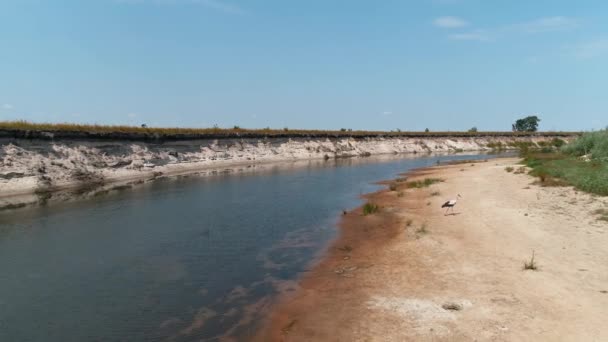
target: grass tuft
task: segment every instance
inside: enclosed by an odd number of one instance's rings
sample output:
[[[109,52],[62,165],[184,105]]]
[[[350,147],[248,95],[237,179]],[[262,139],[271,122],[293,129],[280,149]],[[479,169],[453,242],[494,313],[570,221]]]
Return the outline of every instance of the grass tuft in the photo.
[[[530,260],[526,261],[524,261],[524,264],[523,269],[526,270],[538,270],[538,267],[535,261],[535,255],[534,251],[532,251],[532,255]]]
[[[594,211],[594,214],[599,216],[598,219],[599,220],[608,222],[608,209],[602,208],[603,209],[598,209]]]
[[[416,232],[418,234],[423,235],[428,233],[426,222],[425,224],[424,222]]]
[[[431,193],[431,196],[439,196],[441,193],[439,191],[435,191]]]
[[[515,174],[522,174],[526,173],[526,168],[522,166],[523,167],[519,167],[514,173]]]
[[[510,173],[514,171],[514,168],[510,166],[506,167],[505,166],[505,171]]]
[[[367,202],[363,207],[363,215],[367,216],[368,215],[373,214],[379,211],[379,206],[376,204],[369,202]]]
[[[444,180],[439,178],[424,178],[426,179],[422,180],[407,182],[406,185],[409,188],[424,188],[429,186],[440,182],[444,182]]]
[[[389,186],[390,191],[396,191],[397,189],[397,184],[395,183],[391,183]]]

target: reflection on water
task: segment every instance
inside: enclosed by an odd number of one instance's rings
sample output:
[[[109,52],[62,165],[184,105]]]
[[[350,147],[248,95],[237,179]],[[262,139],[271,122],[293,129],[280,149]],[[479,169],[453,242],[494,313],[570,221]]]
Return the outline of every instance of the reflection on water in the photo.
[[[252,167],[249,171],[211,177],[184,177],[148,183],[128,190],[82,200],[0,213],[0,341],[152,341],[161,340],[184,341],[224,337],[245,338],[251,334],[278,293],[296,289],[298,275],[306,269],[312,259],[335,233],[335,222],[341,210],[358,206],[358,195],[376,189],[372,182],[393,177],[411,168],[434,165],[437,160],[482,158],[486,156],[438,156],[417,158],[394,157],[317,161]]]

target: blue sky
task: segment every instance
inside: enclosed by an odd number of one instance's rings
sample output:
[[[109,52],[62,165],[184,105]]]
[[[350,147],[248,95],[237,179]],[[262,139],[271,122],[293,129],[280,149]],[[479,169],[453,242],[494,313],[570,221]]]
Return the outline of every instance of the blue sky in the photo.
[[[508,130],[515,119],[530,114],[539,114],[543,130],[599,129],[608,125],[608,1],[387,0],[383,1],[331,0],[5,0],[0,2],[0,120],[23,119],[37,121],[196,127],[221,126],[337,129],[342,128],[392,130],[461,130],[476,126],[481,130]]]

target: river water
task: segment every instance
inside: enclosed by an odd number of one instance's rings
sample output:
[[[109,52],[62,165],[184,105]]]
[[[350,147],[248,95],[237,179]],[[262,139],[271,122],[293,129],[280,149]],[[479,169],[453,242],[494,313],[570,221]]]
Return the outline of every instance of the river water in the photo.
[[[244,341],[251,335],[279,292],[293,290],[295,282],[336,233],[335,225],[342,210],[361,205],[359,195],[379,188],[373,182],[394,177],[413,168],[435,165],[438,160],[487,158],[487,154],[451,156],[392,156],[305,162],[270,166],[258,166],[248,173],[202,177],[191,177],[152,182],[127,191],[113,193],[85,200],[0,212],[0,341],[167,341],[215,340],[230,337]]]

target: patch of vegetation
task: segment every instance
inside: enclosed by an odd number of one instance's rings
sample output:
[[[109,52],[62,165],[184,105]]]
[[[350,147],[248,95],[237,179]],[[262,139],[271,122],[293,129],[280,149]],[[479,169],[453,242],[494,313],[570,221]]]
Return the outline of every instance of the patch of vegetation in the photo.
[[[395,183],[391,183],[389,186],[390,191],[396,191],[397,189],[397,184]]]
[[[406,227],[410,227],[413,223],[413,220],[411,219],[407,219],[405,225],[406,223]]]
[[[457,303],[452,302],[448,302],[441,305],[444,310],[453,311],[459,311],[463,309],[463,306]]]
[[[608,129],[598,131],[585,133],[574,141],[566,145],[562,146],[561,151],[567,154],[577,157],[586,156],[590,159],[598,161],[608,161]]]
[[[405,195],[403,191],[399,191],[397,194],[397,197],[403,197]]]
[[[532,251],[532,255],[530,260],[524,261],[524,264],[523,269],[526,270],[538,270],[538,266],[535,261],[535,255],[534,251]]]
[[[428,233],[426,222],[425,224],[424,222],[416,232],[418,234],[423,235]]]
[[[598,220],[600,220],[608,222],[608,209],[602,208],[604,209],[598,209],[594,211],[595,216],[596,215],[599,215]]]
[[[551,142],[551,145],[557,148],[562,148],[567,143],[563,140],[558,138],[553,138]]]
[[[522,166],[523,167],[519,167],[514,173],[515,174],[521,174],[526,173],[526,168]]]
[[[379,206],[376,204],[369,202],[367,202],[363,207],[363,215],[368,215],[373,214],[379,211]]]
[[[431,196],[439,196],[441,193],[439,191],[435,191],[431,193]]]
[[[510,166],[506,167],[505,166],[505,171],[509,173],[513,172],[514,170],[514,168]]]
[[[541,186],[556,186],[571,185],[579,189],[587,192],[605,196],[608,195],[608,162],[597,160],[586,161],[571,155],[564,153],[555,152],[553,153],[534,153],[528,154],[524,161],[525,165],[531,168],[530,174],[539,178]]]
[[[486,146],[494,151],[501,151],[505,150],[507,146],[505,145],[503,145],[503,143],[499,141],[500,142],[491,142],[486,145]]]
[[[407,182],[406,185],[409,188],[424,188],[437,183],[445,181],[443,179],[437,178],[424,178],[426,179],[422,180]]]
[[[302,130],[286,128],[280,129],[272,129],[268,127],[257,129],[251,129],[234,126],[230,128],[220,128],[217,124],[211,127],[199,128],[167,127],[150,127],[145,124],[137,126],[63,123],[36,123],[21,120],[17,121],[0,121],[0,130],[19,131],[71,132],[104,133],[133,133],[166,135],[193,134],[227,136],[237,135],[241,137],[249,135],[284,135],[287,131],[291,135],[297,135],[308,136],[312,135],[353,136],[440,136],[444,137],[459,136],[532,136],[526,132],[449,132],[445,131],[431,132],[427,129],[423,132],[403,131],[388,132],[384,131],[355,131],[351,129],[337,130]],[[565,132],[551,132],[551,135],[560,136],[570,136],[577,133]]]
[[[350,252],[354,249],[349,245],[345,245],[342,247],[338,247],[338,250],[345,252]]]

